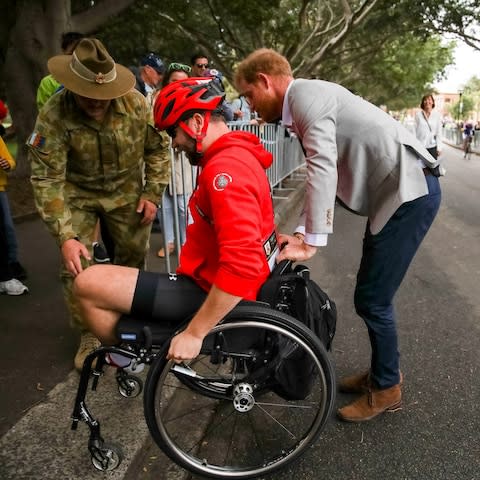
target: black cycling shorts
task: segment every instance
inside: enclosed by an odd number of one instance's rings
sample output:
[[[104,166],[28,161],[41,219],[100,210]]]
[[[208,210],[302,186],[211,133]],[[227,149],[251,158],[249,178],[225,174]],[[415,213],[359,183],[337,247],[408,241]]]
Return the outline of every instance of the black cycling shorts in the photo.
[[[196,284],[190,277],[168,273],[160,273],[140,271],[138,277],[133,299],[131,311],[131,316],[139,319],[152,320],[162,322],[167,322],[173,324],[180,324],[193,315],[199,309],[208,294]]]

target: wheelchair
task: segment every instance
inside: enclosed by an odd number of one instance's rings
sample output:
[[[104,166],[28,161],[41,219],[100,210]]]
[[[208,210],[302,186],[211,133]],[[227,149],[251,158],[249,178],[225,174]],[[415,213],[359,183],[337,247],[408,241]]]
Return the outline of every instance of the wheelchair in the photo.
[[[87,408],[86,396],[90,380],[94,391],[105,366],[105,353],[110,352],[119,353],[132,359],[131,370],[142,364],[149,365],[144,391],[144,414],[149,431],[159,448],[174,462],[190,472],[205,477],[219,479],[247,479],[269,474],[290,464],[309,448],[322,431],[331,413],[335,398],[335,376],[327,351],[318,338],[304,325],[285,313],[272,309],[267,303],[243,301],[224,318],[205,338],[199,356],[188,362],[177,364],[166,359],[170,340],[179,329],[175,327],[123,316],[117,324],[117,334],[122,346],[101,347],[86,357],[81,375],[72,417],[72,430],[82,421],[90,428],[88,447],[94,467],[102,471],[114,470],[123,459],[119,445],[104,441],[100,432],[100,423]],[[286,339],[311,360],[314,382],[307,396],[299,400],[285,399],[277,387],[274,373],[281,338]],[[120,394],[127,397],[140,395],[143,387],[141,379],[119,368],[116,377]]]

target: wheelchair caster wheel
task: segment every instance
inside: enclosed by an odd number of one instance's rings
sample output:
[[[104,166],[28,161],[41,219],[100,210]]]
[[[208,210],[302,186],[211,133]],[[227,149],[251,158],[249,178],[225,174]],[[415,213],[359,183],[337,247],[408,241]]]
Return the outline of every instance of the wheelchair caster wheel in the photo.
[[[143,388],[143,383],[141,379],[135,376],[130,375],[126,375],[118,380],[118,389],[120,394],[125,397],[133,398],[138,396],[142,392]]]
[[[103,443],[102,447],[96,447],[91,454],[92,455],[91,460],[93,465],[97,470],[104,471],[111,471],[117,468],[123,459],[123,455],[121,447],[115,444],[111,443]]]

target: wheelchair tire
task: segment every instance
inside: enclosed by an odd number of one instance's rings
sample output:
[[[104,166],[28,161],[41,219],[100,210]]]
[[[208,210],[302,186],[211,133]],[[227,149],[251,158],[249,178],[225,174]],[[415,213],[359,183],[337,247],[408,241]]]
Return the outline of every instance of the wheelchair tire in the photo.
[[[335,376],[327,351],[316,336],[303,324],[280,312],[263,306],[250,305],[235,308],[221,324],[216,326],[204,340],[201,354],[187,365],[178,366],[161,355],[151,366],[146,381],[144,399],[145,418],[153,439],[166,455],[188,471],[211,478],[223,479],[227,478],[244,479],[265,475],[284,467],[297,458],[314,442],[324,427],[331,413],[335,398]],[[271,335],[282,336],[294,341],[310,356],[315,366],[315,382],[309,395],[304,400],[285,400],[273,391],[261,373],[269,371],[268,358],[255,341],[251,345],[245,340],[251,337],[260,338]],[[225,340],[221,349],[215,339],[219,334]],[[262,362],[266,364],[262,371]]]
[[[121,447],[115,443],[109,443],[101,441],[99,445],[95,447],[90,447],[91,456],[91,460],[93,465],[97,470],[102,471],[110,471],[114,470],[119,466],[123,459],[123,453]]]

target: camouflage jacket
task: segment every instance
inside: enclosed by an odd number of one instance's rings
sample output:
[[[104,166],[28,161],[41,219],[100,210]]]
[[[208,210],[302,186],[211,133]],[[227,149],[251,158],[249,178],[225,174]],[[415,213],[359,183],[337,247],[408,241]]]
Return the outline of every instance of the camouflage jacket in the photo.
[[[169,183],[170,158],[168,143],[151,124],[151,114],[144,97],[134,89],[121,98],[112,100],[104,121],[100,124],[86,116],[78,107],[71,92],[65,90],[52,97],[39,114],[34,131],[27,141],[32,172],[31,180],[37,207],[41,216],[59,243],[76,236],[72,229],[69,198],[79,197],[102,200],[102,204],[111,209],[136,202],[143,198],[159,204],[164,187]]]

